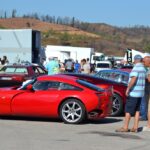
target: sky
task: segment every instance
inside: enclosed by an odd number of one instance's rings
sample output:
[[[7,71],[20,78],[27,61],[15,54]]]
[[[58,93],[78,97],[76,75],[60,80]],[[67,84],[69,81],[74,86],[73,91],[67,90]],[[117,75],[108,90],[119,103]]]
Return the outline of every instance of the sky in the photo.
[[[16,9],[18,15],[26,14],[37,13],[40,15],[45,15],[65,17],[74,17],[79,20],[82,21],[92,23],[104,23],[115,26],[122,27],[129,27],[133,26],[138,25],[150,26],[150,0],[0,0],[0,13],[4,12],[5,11],[9,13],[11,13],[13,9]]]

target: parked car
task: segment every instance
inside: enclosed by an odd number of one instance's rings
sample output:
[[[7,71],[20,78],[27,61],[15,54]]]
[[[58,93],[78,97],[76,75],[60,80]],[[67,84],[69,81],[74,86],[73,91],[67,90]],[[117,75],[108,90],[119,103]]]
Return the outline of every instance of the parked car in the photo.
[[[40,66],[35,64],[31,64],[27,63],[28,64],[22,63],[24,64],[11,64],[3,66],[0,70],[0,87],[11,86],[17,85],[21,85],[23,81],[35,78],[36,77],[42,75],[47,74],[47,72],[44,68]]]
[[[95,72],[97,72],[101,70],[111,69],[112,67],[112,63],[109,61],[100,61],[96,63]]]
[[[113,69],[109,70],[103,70],[98,72],[93,76],[105,79],[112,81],[114,81],[118,83],[123,83],[127,85],[128,84],[129,76],[129,72],[132,70],[126,69]]]
[[[98,73],[94,75],[78,74],[70,74],[72,73],[66,74],[70,76],[75,76],[79,78],[80,79],[85,80],[91,83],[100,87],[103,87],[105,85],[113,86],[113,91],[114,91],[113,95],[112,106],[112,111],[111,116],[118,116],[124,112],[124,107],[126,102],[126,98],[125,91],[126,93],[127,84],[129,77],[129,69],[128,71],[122,70],[113,69],[109,70],[102,70],[98,72]]]
[[[10,88],[6,87],[0,88],[0,115],[21,116],[44,117],[61,118],[65,123],[76,124],[81,123],[85,118],[98,119],[103,118],[109,115],[111,111],[111,107],[112,103],[111,101],[112,93],[111,89],[105,90],[85,81],[78,79],[75,77],[70,77],[63,75],[53,75],[49,76],[41,76],[36,79],[30,80],[20,88],[12,87]]]

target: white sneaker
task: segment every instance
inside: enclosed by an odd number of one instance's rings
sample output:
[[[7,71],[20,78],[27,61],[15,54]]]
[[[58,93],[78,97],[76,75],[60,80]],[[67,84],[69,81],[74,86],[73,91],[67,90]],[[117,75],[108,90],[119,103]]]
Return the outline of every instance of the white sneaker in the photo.
[[[144,126],[142,130],[143,131],[150,131],[150,128],[146,126]]]

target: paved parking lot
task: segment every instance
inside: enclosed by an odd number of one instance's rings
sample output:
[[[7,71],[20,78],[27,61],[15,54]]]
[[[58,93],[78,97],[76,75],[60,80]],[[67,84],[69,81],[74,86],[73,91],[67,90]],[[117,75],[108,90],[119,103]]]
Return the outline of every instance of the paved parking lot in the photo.
[[[128,133],[115,133],[115,129],[122,126],[123,121],[123,117],[106,118],[99,121],[89,121],[84,124],[78,125],[71,125],[65,124],[59,120],[43,119],[16,118],[10,118],[4,117],[6,118],[0,118],[0,150],[114,150],[112,149],[119,150],[146,150],[150,149],[150,132]],[[140,127],[146,124],[145,120],[144,122],[140,122]]]

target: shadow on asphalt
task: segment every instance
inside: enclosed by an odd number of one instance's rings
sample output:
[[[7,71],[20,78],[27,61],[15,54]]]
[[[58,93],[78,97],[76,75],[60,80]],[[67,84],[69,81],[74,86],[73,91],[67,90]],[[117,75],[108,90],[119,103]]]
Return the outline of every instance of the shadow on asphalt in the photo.
[[[60,120],[62,119],[52,118],[47,118],[31,117],[24,117],[8,116],[1,116],[0,119],[14,121],[31,121],[35,122],[33,121],[38,122],[49,122],[64,123]],[[87,120],[80,124],[78,125],[91,124],[107,124],[119,122],[123,120],[124,119],[120,119],[113,117],[109,118],[105,118],[97,120],[94,120],[90,119],[92,120]]]
[[[89,134],[90,135],[95,134],[100,136],[109,137],[119,137],[123,139],[128,139],[141,140],[142,138],[138,135],[127,133],[118,133],[114,132],[100,131],[90,131],[86,132],[81,132],[78,134]]]
[[[1,121],[2,119],[5,120],[20,121],[31,121],[35,122],[33,121],[38,122],[59,122],[57,123],[61,122],[59,123],[63,122],[59,119],[54,118],[56,119],[53,118],[47,118],[33,117],[22,117],[18,116],[20,117],[12,116],[0,116]]]
[[[118,118],[120,119],[113,117],[109,118],[105,118],[97,120],[88,120],[84,122],[87,124],[107,124],[119,122],[123,121],[123,119]]]

